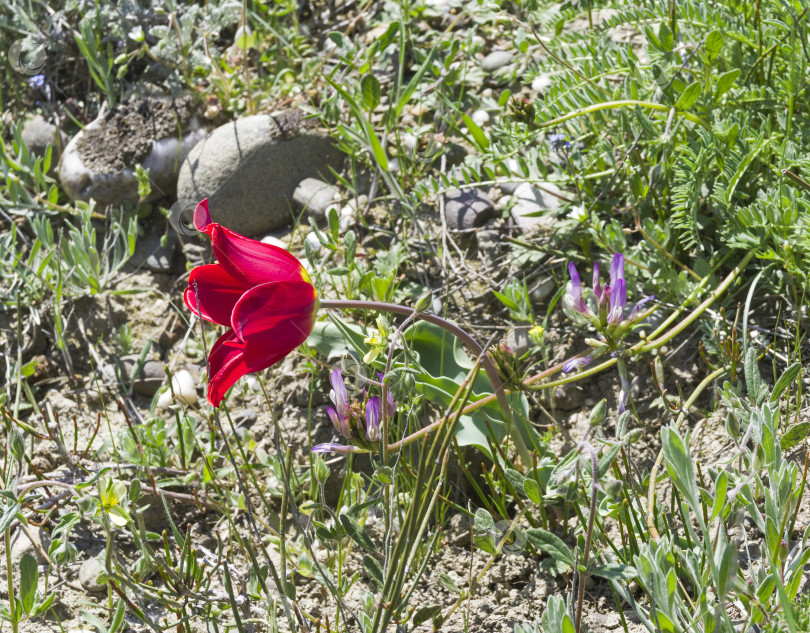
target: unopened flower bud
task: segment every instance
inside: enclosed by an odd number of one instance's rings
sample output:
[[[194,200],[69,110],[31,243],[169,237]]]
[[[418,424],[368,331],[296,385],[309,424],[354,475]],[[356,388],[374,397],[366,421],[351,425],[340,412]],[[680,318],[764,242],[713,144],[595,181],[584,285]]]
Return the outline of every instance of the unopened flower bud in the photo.
[[[606,399],[602,398],[604,399],[600,400],[590,413],[589,422],[591,428],[601,425],[605,418],[606,414]]]
[[[313,469],[316,480],[319,484],[324,484],[330,475],[330,471],[329,467],[326,463],[320,456],[316,456],[313,465]]]
[[[784,562],[787,558],[789,551],[789,547],[788,543],[783,539],[778,546],[778,557],[780,561]]]
[[[516,96],[509,101],[510,116],[516,123],[523,123],[532,126],[535,120],[535,109],[531,101],[525,97],[522,99]]]
[[[9,447],[12,454],[16,459],[21,461],[25,453],[25,447],[23,438],[20,432],[15,427],[11,433],[9,441]]]

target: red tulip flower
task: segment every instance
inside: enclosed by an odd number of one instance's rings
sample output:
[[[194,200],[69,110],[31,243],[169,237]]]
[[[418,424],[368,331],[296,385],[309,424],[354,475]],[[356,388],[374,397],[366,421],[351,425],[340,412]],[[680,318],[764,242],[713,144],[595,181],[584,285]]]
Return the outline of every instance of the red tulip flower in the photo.
[[[214,344],[209,354],[208,401],[217,408],[230,387],[243,375],[263,370],[277,363],[308,338],[313,328],[319,303],[316,291],[306,271],[296,257],[283,249],[242,236],[212,221],[206,199],[197,205],[194,214],[195,228],[209,234],[218,263],[200,266],[191,271],[184,299],[189,309],[203,319],[229,328]]]

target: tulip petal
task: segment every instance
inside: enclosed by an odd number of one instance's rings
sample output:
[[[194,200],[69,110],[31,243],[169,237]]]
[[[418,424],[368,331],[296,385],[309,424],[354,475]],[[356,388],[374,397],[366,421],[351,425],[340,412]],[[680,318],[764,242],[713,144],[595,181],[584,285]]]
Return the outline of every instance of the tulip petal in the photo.
[[[216,341],[209,354],[208,361],[209,374],[207,398],[213,406],[218,407],[228,390],[246,371],[244,350],[232,345],[236,338],[232,330],[229,330]]]
[[[312,331],[317,304],[317,297],[313,285],[303,281],[274,281],[256,286],[245,292],[236,304],[232,312],[231,325],[238,339],[243,342],[252,342],[253,338],[266,340],[270,331],[281,323],[292,338],[288,340],[271,338],[275,340],[273,347],[285,346],[290,342],[289,349],[293,349],[306,339]],[[292,339],[298,341],[293,344]]]
[[[246,285],[253,286],[273,281],[310,281],[309,276],[297,258],[284,249],[243,236],[212,221],[208,208],[207,199],[199,203],[195,209],[194,216],[195,227],[210,236],[214,253],[219,263],[234,277]]]
[[[203,232],[208,232],[207,227],[213,223],[208,207],[208,199],[206,198],[196,205],[193,217],[194,225],[197,230]]]
[[[249,287],[236,280],[219,263],[195,267],[189,275],[189,285],[184,294],[185,303],[192,312],[208,321],[222,325],[230,326],[232,313],[237,302]],[[198,314],[198,301],[199,310],[202,314]]]
[[[212,224],[209,231],[214,252],[219,263],[233,276],[248,285],[254,286],[273,281],[309,281],[309,277],[300,262],[289,252],[281,248],[245,237],[217,224]]]

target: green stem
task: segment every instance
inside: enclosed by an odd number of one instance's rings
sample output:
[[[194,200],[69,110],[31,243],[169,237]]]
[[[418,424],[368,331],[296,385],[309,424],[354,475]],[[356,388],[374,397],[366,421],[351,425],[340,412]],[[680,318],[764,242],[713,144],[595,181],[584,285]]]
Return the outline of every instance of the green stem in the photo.
[[[16,609],[13,580],[11,554],[10,531],[10,527],[5,530],[5,540],[6,558],[9,606],[9,613],[11,621],[13,633],[18,633],[18,626],[16,614]]]
[[[614,109],[631,106],[669,112],[670,106],[660,104],[652,102],[633,100],[621,100],[617,101],[604,102],[581,108],[572,111],[560,117],[541,123],[536,127],[540,128],[553,127],[571,119],[603,110]],[[705,128],[710,130],[710,125],[701,118],[686,111],[679,112],[684,118]]]

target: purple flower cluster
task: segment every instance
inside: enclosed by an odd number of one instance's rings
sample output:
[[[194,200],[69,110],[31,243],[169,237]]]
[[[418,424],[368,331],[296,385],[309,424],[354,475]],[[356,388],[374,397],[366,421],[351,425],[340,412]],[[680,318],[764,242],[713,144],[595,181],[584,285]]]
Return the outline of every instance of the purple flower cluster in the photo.
[[[378,444],[381,438],[380,426],[382,419],[382,400],[378,395],[367,398],[364,389],[362,401],[349,402],[348,393],[340,369],[335,369],[330,374],[330,380],[332,387],[330,398],[334,406],[327,406],[327,413],[337,433],[351,443],[365,449],[369,449]],[[324,452],[347,453],[351,451],[350,446],[334,443],[323,443],[312,448],[313,452]],[[393,415],[396,406],[389,390],[387,397],[386,415]],[[381,382],[383,376],[378,374]]]
[[[622,253],[616,253],[613,258],[610,269],[610,282],[602,286],[599,271],[598,261],[594,263],[592,288],[595,301],[594,309],[588,306],[583,296],[583,288],[579,274],[573,262],[569,262],[568,268],[571,281],[571,285],[564,298],[565,304],[573,311],[586,317],[601,332],[611,326],[616,327],[630,324],[638,318],[640,310],[646,303],[655,297],[649,296],[644,298],[635,305],[626,319],[624,315],[627,299],[626,281],[624,275],[624,257]]]

